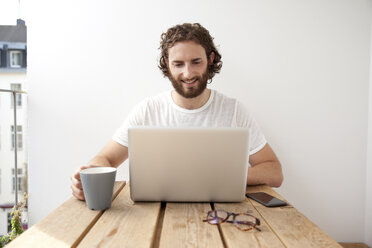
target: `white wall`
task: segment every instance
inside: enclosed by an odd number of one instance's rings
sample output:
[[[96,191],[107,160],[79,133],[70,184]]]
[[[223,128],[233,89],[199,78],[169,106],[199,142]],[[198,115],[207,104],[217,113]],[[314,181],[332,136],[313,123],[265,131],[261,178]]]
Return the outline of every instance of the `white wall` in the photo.
[[[367,156],[366,177],[366,193],[365,197],[366,201],[365,222],[365,243],[372,247],[372,50],[371,48],[370,60],[370,68],[369,91],[369,106],[368,137],[368,143]],[[372,48],[372,37],[371,39],[371,46]],[[371,25],[372,23],[372,17],[371,19]],[[371,27],[372,30],[372,24]]]
[[[77,167],[84,164],[102,148],[133,106],[143,98],[171,88],[170,84],[157,69],[158,50],[160,34],[172,25],[185,22],[199,22],[209,29],[219,47],[224,64],[221,74],[216,76],[211,87],[241,100],[252,110],[283,165],[285,181],[279,192],[297,208],[337,241],[359,242],[364,240],[365,225],[366,167],[370,47],[371,43],[371,0],[298,1],[294,0],[242,1],[173,1],[169,0],[151,1],[54,1],[36,0],[26,4],[28,32],[29,119],[30,217],[31,224],[37,222],[70,196],[69,177]],[[121,178],[127,177],[122,171]]]

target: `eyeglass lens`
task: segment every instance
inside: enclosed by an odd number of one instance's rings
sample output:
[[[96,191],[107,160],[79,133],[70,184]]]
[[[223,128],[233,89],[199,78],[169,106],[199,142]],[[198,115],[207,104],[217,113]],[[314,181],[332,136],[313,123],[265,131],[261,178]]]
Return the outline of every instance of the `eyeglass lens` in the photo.
[[[207,218],[209,223],[212,224],[218,224],[223,222],[226,221],[227,217],[228,217],[228,213],[225,211],[218,210],[214,211],[210,211],[208,214],[208,218]]]
[[[244,214],[240,214],[235,217],[234,224],[240,229],[245,229],[250,228],[256,224],[256,218],[252,216]]]

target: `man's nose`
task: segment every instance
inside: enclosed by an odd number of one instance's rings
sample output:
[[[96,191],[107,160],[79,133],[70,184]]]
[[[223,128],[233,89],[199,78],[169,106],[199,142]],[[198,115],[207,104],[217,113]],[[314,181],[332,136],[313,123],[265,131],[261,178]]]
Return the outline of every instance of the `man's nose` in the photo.
[[[186,79],[191,79],[192,75],[192,69],[190,65],[186,64],[184,68],[183,75]]]

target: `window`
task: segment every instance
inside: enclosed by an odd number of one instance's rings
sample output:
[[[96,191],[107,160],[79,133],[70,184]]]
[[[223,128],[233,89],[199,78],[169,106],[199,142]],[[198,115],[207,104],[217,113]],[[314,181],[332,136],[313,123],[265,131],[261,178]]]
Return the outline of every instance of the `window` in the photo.
[[[19,168],[17,169],[18,179],[17,177],[18,181],[18,192],[22,192],[23,190],[22,185],[23,173],[23,169]],[[12,170],[12,192],[15,192],[16,185],[15,184],[16,180],[15,179],[15,173],[14,175],[15,171],[13,167]]]
[[[22,66],[22,52],[20,51],[10,51],[10,67],[15,68],[21,68]]]
[[[16,105],[17,107],[21,107],[22,105],[22,94],[16,94]],[[11,84],[11,90],[21,91],[21,84]],[[13,109],[14,105],[14,96],[15,95],[11,94],[11,106]]]
[[[2,67],[2,52],[3,52],[1,48],[0,50],[0,67]]]
[[[22,149],[23,147],[23,140],[22,127],[21,125],[17,125],[17,149]],[[14,129],[14,125],[12,125],[11,128],[11,148],[14,149],[15,149],[15,142]]]

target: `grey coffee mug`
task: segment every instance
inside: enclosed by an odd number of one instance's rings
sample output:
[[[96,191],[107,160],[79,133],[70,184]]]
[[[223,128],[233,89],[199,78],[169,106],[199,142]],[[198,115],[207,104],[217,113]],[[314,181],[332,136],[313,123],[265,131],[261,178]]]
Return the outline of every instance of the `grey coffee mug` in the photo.
[[[116,174],[117,169],[112,167],[93,167],[80,171],[80,176],[87,207],[92,210],[103,210],[111,207],[112,197]]]

